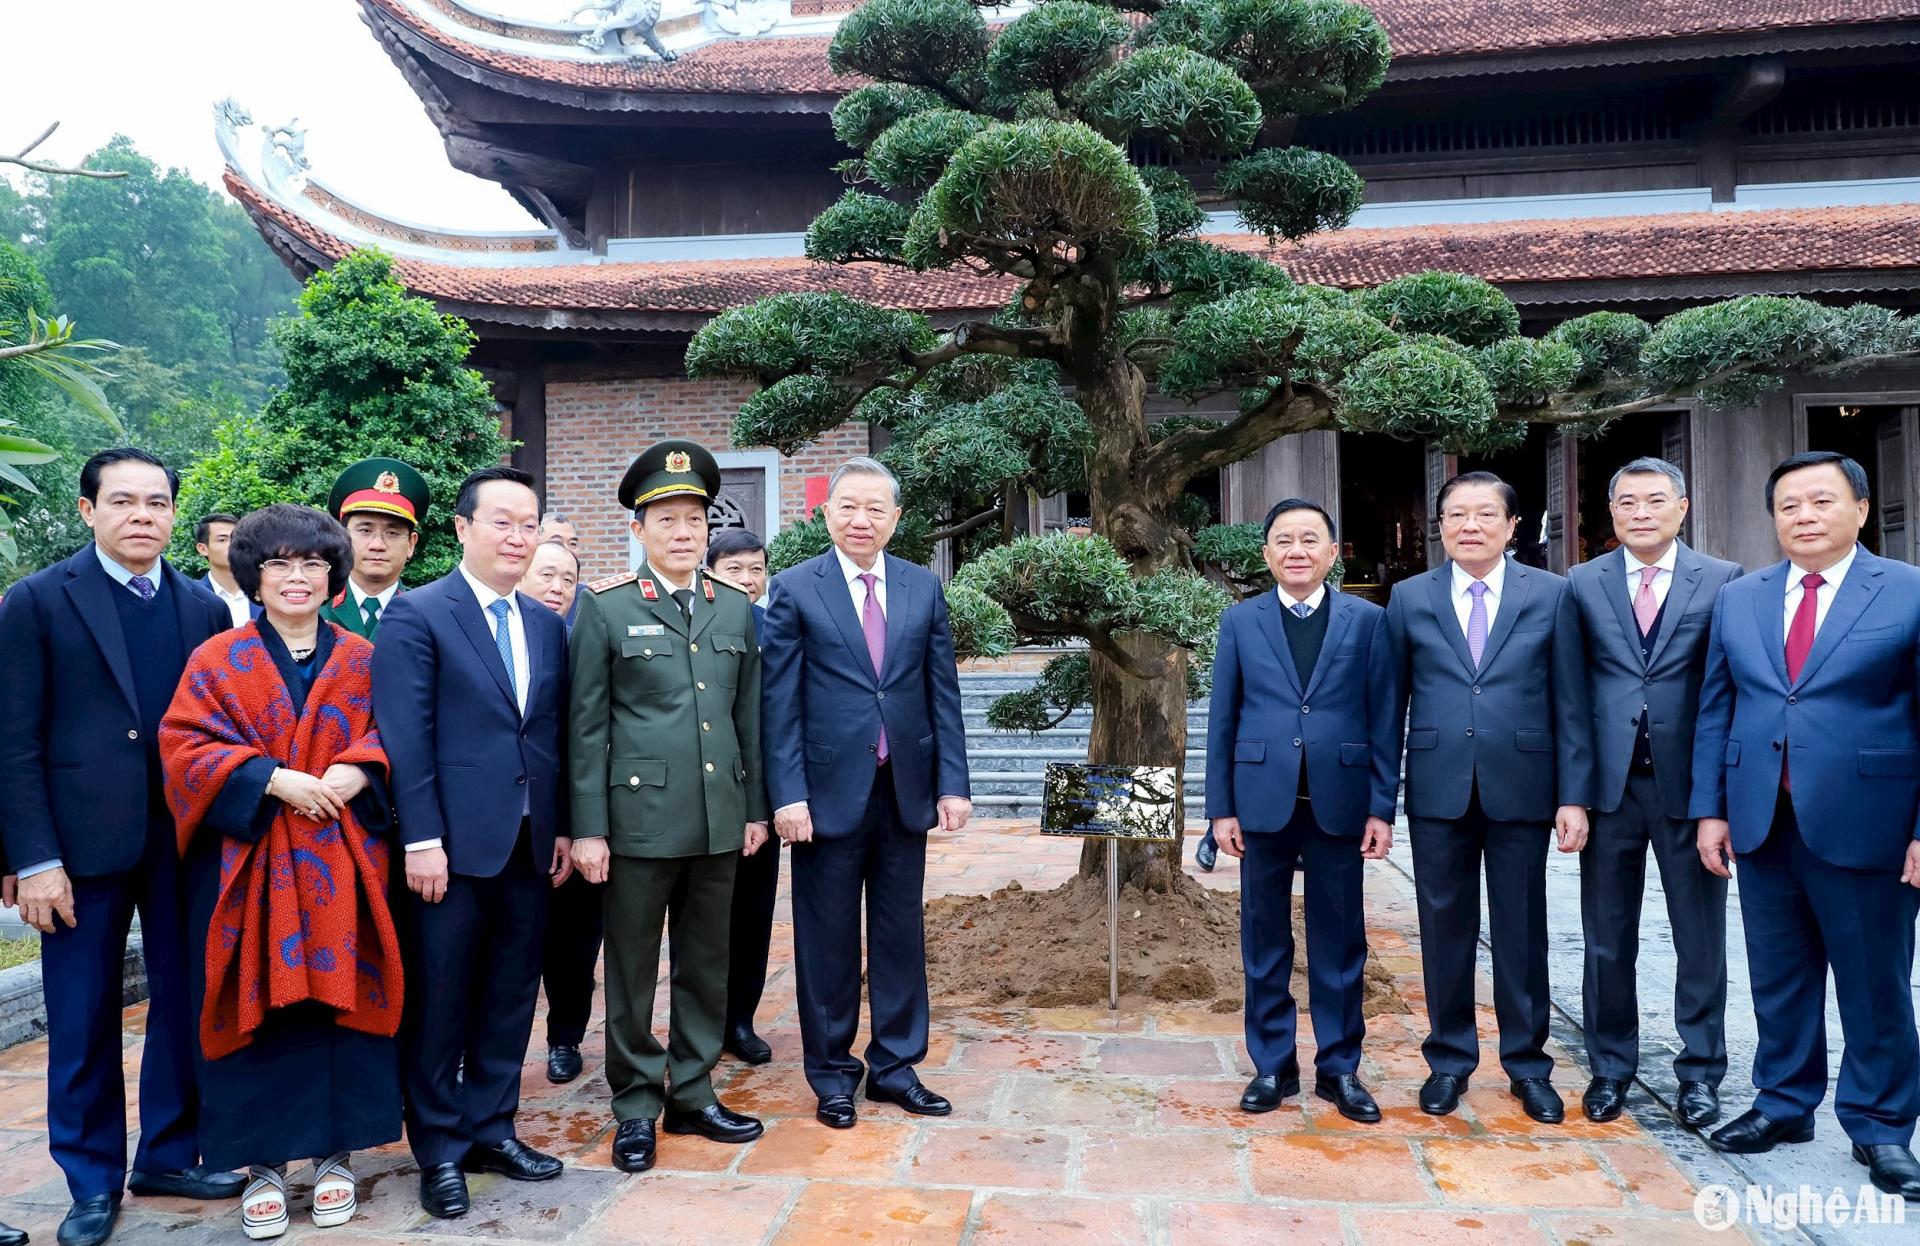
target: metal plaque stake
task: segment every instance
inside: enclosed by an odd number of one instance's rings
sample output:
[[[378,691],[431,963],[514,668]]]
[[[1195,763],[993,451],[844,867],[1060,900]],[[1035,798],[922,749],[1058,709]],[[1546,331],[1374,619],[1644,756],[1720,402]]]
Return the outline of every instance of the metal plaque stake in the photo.
[[[1109,918],[1109,953],[1110,975],[1109,1010],[1117,1010],[1119,998],[1118,956],[1120,943],[1119,922],[1118,840],[1110,837],[1106,842],[1107,854],[1106,864]]]

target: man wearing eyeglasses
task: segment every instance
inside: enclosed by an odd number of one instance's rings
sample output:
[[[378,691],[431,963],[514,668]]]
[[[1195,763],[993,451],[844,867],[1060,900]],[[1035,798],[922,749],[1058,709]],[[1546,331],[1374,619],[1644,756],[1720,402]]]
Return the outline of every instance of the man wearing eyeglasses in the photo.
[[[1406,727],[1406,808],[1413,859],[1430,1032],[1422,1048],[1432,1072],[1418,1096],[1422,1111],[1441,1116],[1455,1111],[1480,1058],[1474,992],[1483,861],[1488,898],[1500,1059],[1514,1097],[1533,1120],[1556,1124],[1564,1118],[1564,1103],[1549,1081],[1553,1062],[1545,1052],[1549,1015],[1545,875],[1547,839],[1557,829],[1560,852],[1576,852],[1585,844],[1591,774],[1587,693],[1577,616],[1562,577],[1523,565],[1506,555],[1519,523],[1513,487],[1489,472],[1467,472],[1447,481],[1436,499],[1447,560],[1435,570],[1396,585],[1387,615]]]
[[[328,511],[347,529],[355,557],[347,588],[321,608],[321,617],[371,641],[376,639],[381,615],[401,590],[400,580],[419,545],[419,526],[424,522],[430,501],[429,487],[419,471],[401,460],[369,457],[346,468],[337,478],[330,495]]]
[[[1698,553],[1678,539],[1689,505],[1683,472],[1662,458],[1642,457],[1625,464],[1610,479],[1607,499],[1619,548],[1571,570],[1568,578],[1579,614],[1592,703],[1595,778],[1591,835],[1581,854],[1581,905],[1585,948],[1583,1023],[1592,1076],[1582,1102],[1587,1119],[1604,1123],[1620,1116],[1637,1071],[1639,1016],[1635,961],[1649,845],[1660,873],[1677,960],[1672,1019],[1684,1046],[1672,1065],[1679,1085],[1675,1109],[1681,1122],[1699,1129],[1721,1114],[1717,1091],[1728,1065],[1725,1039],[1727,882],[1705,870],[1695,849],[1695,823],[1687,818],[1694,736],[1714,602],[1720,587],[1743,573],[1738,565]]]

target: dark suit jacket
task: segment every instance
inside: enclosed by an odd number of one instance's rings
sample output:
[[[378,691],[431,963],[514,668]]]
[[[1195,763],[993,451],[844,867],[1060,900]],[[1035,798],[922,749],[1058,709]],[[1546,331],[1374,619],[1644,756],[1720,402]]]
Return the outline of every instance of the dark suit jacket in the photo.
[[[563,620],[535,600],[520,594],[517,605],[525,626],[531,668],[525,717],[520,714],[491,626],[470,587],[457,568],[449,576],[394,598],[381,616],[372,672],[376,720],[389,758],[395,804],[405,844],[442,839],[452,873],[491,878],[505,867],[517,839],[523,803],[528,806],[534,856],[542,864],[550,859],[554,838],[569,835],[563,747],[569,698],[568,640]]]
[[[225,601],[215,592],[210,573],[191,581],[224,609],[228,608]],[[250,618],[257,619],[263,614],[263,607],[257,602],[249,603]],[[231,616],[229,612],[229,627],[231,627]]]
[[[1785,749],[1791,751],[1792,802],[1805,844],[1820,858],[1845,868],[1899,871],[1910,841],[1920,836],[1920,569],[1860,550],[1831,604],[1797,681],[1788,681],[1785,664],[1785,595],[1788,564],[1784,561],[1726,585],[1716,599],[1693,754],[1693,790],[1689,816],[1728,819],[1736,855],[1758,848],[1772,828]]]
[[[6,859],[15,867],[30,867],[57,857],[74,877],[94,877],[135,869],[146,847],[149,813],[148,791],[162,780],[149,772],[129,651],[111,593],[129,591],[113,581],[90,544],[68,559],[36,573],[9,589],[0,605],[0,706],[5,706],[6,729],[0,732],[0,791],[4,791]],[[177,613],[183,644],[180,665],[203,640],[232,627],[227,607],[163,561],[163,598]]]
[[[1482,810],[1494,821],[1549,823],[1560,805],[1589,805],[1592,777],[1589,713],[1578,616],[1564,578],[1507,560],[1503,595],[1476,673],[1452,600],[1452,562],[1396,585],[1387,609],[1401,706],[1406,706],[1406,810],[1409,816],[1451,821],[1466,814],[1477,779]]]
[[[1620,807],[1633,757],[1642,709],[1646,707],[1656,786],[1665,815],[1684,820],[1690,798],[1694,731],[1714,601],[1721,586],[1743,574],[1738,564],[1708,557],[1677,542],[1676,564],[1648,663],[1641,658],[1640,635],[1630,602],[1628,552],[1623,548],[1571,569],[1568,579],[1581,622],[1592,709],[1595,785],[1591,795],[1596,809],[1609,813]]]
[[[1369,815],[1393,821],[1399,777],[1399,738],[1393,667],[1385,611],[1372,603],[1329,589],[1321,608],[1331,611],[1324,641],[1308,682],[1302,688],[1286,639],[1280,604],[1273,590],[1230,607],[1221,617],[1208,719],[1206,817],[1238,816],[1243,832],[1282,831],[1294,814],[1303,755],[1315,820],[1327,834],[1359,837]]]
[[[771,808],[806,800],[817,837],[849,836],[860,827],[873,786],[874,744],[883,721],[887,731],[897,806],[902,825],[915,832],[936,826],[939,796],[970,796],[963,716],[947,608],[939,579],[926,569],[886,554],[887,644],[883,675],[875,676],[861,625],[832,550],[775,576],[759,637],[763,655],[764,753]]]

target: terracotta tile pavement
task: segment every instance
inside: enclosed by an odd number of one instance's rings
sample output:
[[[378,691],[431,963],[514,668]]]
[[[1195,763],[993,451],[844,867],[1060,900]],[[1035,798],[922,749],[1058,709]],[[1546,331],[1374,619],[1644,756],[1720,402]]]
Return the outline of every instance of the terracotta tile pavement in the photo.
[[[1664,1243],[1696,1240],[1692,1184],[1655,1138],[1636,1124],[1536,1126],[1504,1094],[1492,1059],[1455,1117],[1430,1118],[1416,1110],[1423,1017],[1386,1015],[1370,1023],[1363,1073],[1387,1112],[1380,1126],[1355,1126],[1309,1095],[1261,1117],[1234,1108],[1248,1069],[1237,1015],[1177,1011],[937,1007],[924,1080],[957,1101],[954,1118],[928,1121],[863,1101],[860,1127],[843,1133],[818,1126],[799,1064],[787,903],[783,892],[761,1029],[776,1059],[760,1069],[725,1060],[716,1074],[723,1101],[767,1119],[767,1135],[743,1148],[666,1135],[655,1172],[632,1178],[613,1170],[599,1017],[586,1045],[587,1075],[568,1087],[549,1086],[537,1037],[527,1065],[520,1135],[568,1160],[567,1175],[545,1187],[474,1178],[475,1212],[459,1223],[429,1222],[415,1204],[415,1172],[403,1145],[362,1157],[361,1216],[348,1228],[322,1233],[305,1224],[305,1173],[296,1173],[294,1239],[344,1246],[415,1240],[785,1246],[819,1243],[1164,1246],[1276,1241],[1423,1244],[1496,1240],[1501,1246],[1588,1241]],[[50,1243],[67,1195],[45,1151],[44,1042],[0,1052],[0,1217]],[[959,836],[934,836],[927,873],[929,895],[982,890],[1016,876],[1028,887],[1055,886],[1075,869],[1078,842],[1041,839],[1022,824],[986,822]],[[1407,999],[1420,1006],[1418,940],[1410,889],[1397,871],[1368,869],[1370,940]],[[241,1242],[234,1209],[130,1198],[115,1242]],[[1585,1076],[1557,1049],[1556,1081],[1572,1101]],[[128,1066],[137,1069],[143,1010],[127,1010]],[[1206,886],[1237,889],[1236,863],[1225,858]]]

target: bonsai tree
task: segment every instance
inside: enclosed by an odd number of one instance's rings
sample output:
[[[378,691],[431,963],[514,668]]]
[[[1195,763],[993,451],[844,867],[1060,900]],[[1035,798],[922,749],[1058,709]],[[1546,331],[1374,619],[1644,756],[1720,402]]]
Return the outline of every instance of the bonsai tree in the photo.
[[[733,441],[791,450],[849,419],[885,427],[909,508],[895,551],[914,558],[947,541],[958,555],[948,598],[961,653],[994,656],[1022,643],[1086,642],[1048,665],[1036,688],[994,706],[996,726],[1037,728],[1090,701],[1092,762],[1181,765],[1188,697],[1198,690],[1228,584],[1257,583],[1259,533],[1215,527],[1187,485],[1295,432],[1339,429],[1435,440],[1460,451],[1516,445],[1533,422],[1597,431],[1610,420],[1688,396],[1714,403],[1746,401],[1788,372],[1829,370],[1916,351],[1916,323],[1870,305],[1837,310],[1799,299],[1747,297],[1688,310],[1655,324],[1607,311],[1569,321],[1543,337],[1522,336],[1516,307],[1489,283],[1432,271],[1353,293],[1295,282],[1273,262],[1199,238],[1206,204],[1232,204],[1248,232],[1291,241],[1344,226],[1363,201],[1362,180],[1337,157],[1283,142],[1289,119],[1351,108],[1382,84],[1389,39],[1366,7],[1340,0],[1050,0],[994,30],[967,0],[871,0],[842,22],[828,52],[835,71],[869,78],[834,109],[834,131],[857,155],[840,166],[852,187],[811,224],[805,250],[815,261],[973,274],[1005,283],[1003,308],[938,331],[926,317],[830,293],[781,294],[719,315],[694,338],[686,359],[691,375],[750,378],[761,386],[735,419]],[[1068,491],[1090,498],[1092,535],[1018,536],[1011,515],[1027,494]],[[1122,881],[1164,890],[1180,879],[1177,847],[1124,845]],[[1178,401],[1237,394],[1231,418],[1147,418],[1149,391]],[[824,533],[805,525],[778,542],[776,558],[823,547]],[[1099,873],[1105,855],[1090,843],[1082,873]],[[1136,154],[1166,153],[1174,166],[1145,167]]]

